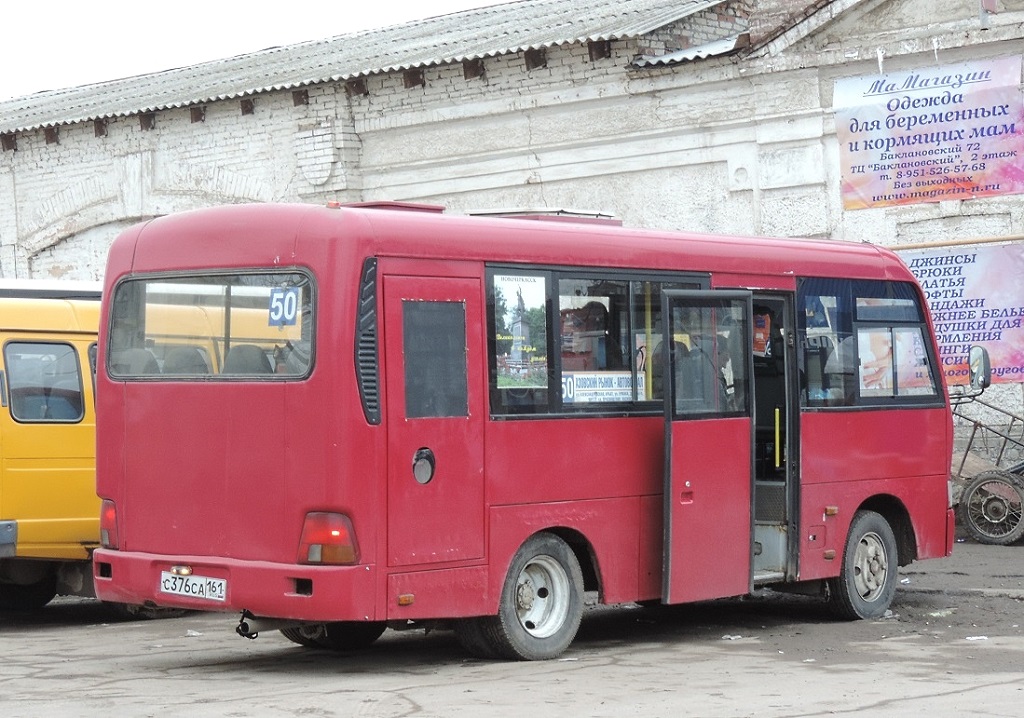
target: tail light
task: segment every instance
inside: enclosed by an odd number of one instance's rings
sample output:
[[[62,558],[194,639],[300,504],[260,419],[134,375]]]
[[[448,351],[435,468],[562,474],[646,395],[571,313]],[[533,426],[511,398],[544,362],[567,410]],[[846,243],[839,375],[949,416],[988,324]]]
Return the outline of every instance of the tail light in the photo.
[[[104,499],[101,504],[100,515],[100,543],[103,548],[117,550],[119,547],[119,538],[117,526],[117,514],[115,505],[113,501],[108,499]]]
[[[357,563],[359,559],[359,552],[353,527],[350,519],[345,515],[339,513],[319,512],[311,512],[306,515],[302,530],[297,560],[301,564],[333,564],[340,565]]]

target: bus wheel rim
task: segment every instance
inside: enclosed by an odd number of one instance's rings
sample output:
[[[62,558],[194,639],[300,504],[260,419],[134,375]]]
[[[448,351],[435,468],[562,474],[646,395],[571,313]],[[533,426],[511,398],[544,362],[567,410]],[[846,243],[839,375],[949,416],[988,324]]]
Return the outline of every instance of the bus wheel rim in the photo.
[[[522,628],[534,638],[546,638],[557,632],[564,624],[569,613],[570,587],[569,577],[560,563],[550,556],[537,556],[529,561],[522,569],[517,580],[515,597],[517,617]]]
[[[888,569],[888,558],[882,538],[876,533],[870,532],[864,535],[859,542],[854,556],[853,577],[858,594],[863,600],[868,602],[876,600],[884,591]]]

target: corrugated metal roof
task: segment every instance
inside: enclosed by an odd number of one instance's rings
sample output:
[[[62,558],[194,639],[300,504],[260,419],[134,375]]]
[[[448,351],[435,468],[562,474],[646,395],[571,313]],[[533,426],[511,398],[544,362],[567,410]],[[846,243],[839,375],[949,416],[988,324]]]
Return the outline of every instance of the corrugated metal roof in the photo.
[[[634,38],[723,2],[723,0],[523,0],[315,41],[275,48],[177,69],[72,88],[49,91],[0,102],[0,132],[14,132],[174,108],[380,73],[492,56],[571,43]]]

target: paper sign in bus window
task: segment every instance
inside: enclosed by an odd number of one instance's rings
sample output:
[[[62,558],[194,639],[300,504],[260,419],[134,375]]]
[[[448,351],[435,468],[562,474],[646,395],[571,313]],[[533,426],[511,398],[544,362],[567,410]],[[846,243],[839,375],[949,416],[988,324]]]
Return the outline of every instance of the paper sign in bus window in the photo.
[[[860,396],[871,397],[893,396],[893,343],[890,328],[882,328],[860,329],[858,335],[859,367]]]

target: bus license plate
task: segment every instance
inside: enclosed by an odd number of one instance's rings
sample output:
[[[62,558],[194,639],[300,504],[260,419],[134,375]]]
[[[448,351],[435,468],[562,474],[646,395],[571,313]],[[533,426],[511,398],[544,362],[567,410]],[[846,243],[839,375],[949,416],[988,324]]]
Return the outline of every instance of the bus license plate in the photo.
[[[227,580],[195,575],[182,576],[163,571],[161,575],[159,590],[164,593],[217,601],[226,601]]]

